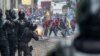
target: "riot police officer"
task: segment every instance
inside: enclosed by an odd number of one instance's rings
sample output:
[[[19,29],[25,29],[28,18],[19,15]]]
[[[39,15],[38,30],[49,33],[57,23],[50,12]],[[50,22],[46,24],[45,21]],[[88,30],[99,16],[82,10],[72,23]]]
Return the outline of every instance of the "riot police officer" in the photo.
[[[12,16],[12,10],[6,10],[6,14],[5,12],[6,16],[6,21],[4,27],[6,28],[4,29],[6,32],[6,34],[8,38],[9,44],[9,48],[10,56],[15,56],[15,54],[17,47],[18,42],[17,39],[18,41],[17,32],[17,27],[14,21],[15,17],[16,18],[14,14]]]
[[[4,28],[4,21],[2,19],[3,13],[2,15],[2,10],[0,8],[0,46],[1,56],[9,56],[9,45],[6,33],[4,30],[5,26]]]
[[[18,56],[22,56],[22,50],[24,52],[24,56],[32,56],[30,48],[28,45],[29,41],[30,43],[31,38],[35,38],[33,39],[38,40],[39,39],[37,35],[33,32],[37,27],[38,26],[33,26],[29,21],[25,19],[25,13],[22,11],[21,11],[17,14],[19,15],[19,19],[18,20],[20,29],[17,31],[19,31],[18,34],[19,39],[17,40],[19,40],[18,43]]]
[[[80,1],[79,1],[77,13],[77,21],[79,24],[80,33],[78,37],[76,38],[75,39],[73,44],[74,44],[76,50],[83,53],[95,54],[99,53],[97,54],[100,54],[100,47],[99,49],[100,45],[99,47],[100,41],[100,0],[82,0]],[[88,56],[92,56],[90,55],[85,55]]]

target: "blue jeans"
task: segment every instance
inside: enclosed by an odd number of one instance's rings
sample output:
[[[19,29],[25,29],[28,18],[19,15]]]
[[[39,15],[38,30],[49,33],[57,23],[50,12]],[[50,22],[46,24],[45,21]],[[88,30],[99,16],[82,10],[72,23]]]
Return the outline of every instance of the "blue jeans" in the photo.
[[[56,37],[57,36],[56,29],[57,28],[50,28],[49,37],[53,31]]]

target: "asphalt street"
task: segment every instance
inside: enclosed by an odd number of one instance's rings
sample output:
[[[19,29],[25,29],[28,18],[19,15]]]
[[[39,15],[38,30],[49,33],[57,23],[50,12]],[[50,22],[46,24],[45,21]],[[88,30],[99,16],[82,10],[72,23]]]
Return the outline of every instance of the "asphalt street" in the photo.
[[[97,54],[88,54],[76,51],[74,48],[68,48],[71,46],[73,39],[74,41],[75,36],[78,36],[75,34],[76,35],[66,36],[66,38],[64,38],[60,36],[54,36],[52,33],[52,35],[48,40],[48,37],[43,37],[43,39],[38,40],[40,41],[35,41],[33,38],[30,42],[30,43],[28,44],[33,46],[32,56],[46,56],[47,52],[51,50],[55,47],[57,43],[61,42],[66,44],[68,47],[66,50],[68,52],[65,52],[69,54],[67,55],[68,56],[100,56],[100,54],[95,55]],[[72,53],[69,52],[71,49]],[[16,56],[17,56],[18,53],[16,53]],[[74,55],[69,55],[72,54]]]

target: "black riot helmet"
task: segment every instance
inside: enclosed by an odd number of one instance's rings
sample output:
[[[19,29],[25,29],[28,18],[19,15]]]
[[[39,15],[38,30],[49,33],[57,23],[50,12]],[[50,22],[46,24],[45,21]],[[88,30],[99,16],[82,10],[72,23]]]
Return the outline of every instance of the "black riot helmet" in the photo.
[[[3,14],[2,13],[2,9],[0,9],[0,20],[2,18]]]
[[[8,20],[12,20],[16,19],[15,11],[11,9],[10,10],[6,10],[5,14],[6,16],[7,21]]]
[[[77,8],[78,6],[77,11],[77,21],[79,25],[80,33],[90,36],[88,35],[91,35],[92,33],[93,37],[96,33],[96,35],[100,33],[100,0],[81,0],[78,5]],[[97,34],[97,32],[98,32],[98,33]]]
[[[6,18],[7,20],[11,20],[11,17],[9,12],[11,11],[7,10],[5,12]]]
[[[20,11],[18,12],[19,20],[25,19],[25,15],[24,11]]]
[[[76,50],[87,53],[94,54],[98,54],[96,53],[100,54],[100,47],[99,49],[100,45],[100,0],[80,0],[78,5],[77,8],[78,6],[77,10],[77,14],[76,18],[77,16],[77,21],[79,25],[80,33],[80,34],[74,41],[74,45],[76,49]]]
[[[15,10],[11,9],[9,10],[9,14],[12,20],[16,19],[16,14]]]

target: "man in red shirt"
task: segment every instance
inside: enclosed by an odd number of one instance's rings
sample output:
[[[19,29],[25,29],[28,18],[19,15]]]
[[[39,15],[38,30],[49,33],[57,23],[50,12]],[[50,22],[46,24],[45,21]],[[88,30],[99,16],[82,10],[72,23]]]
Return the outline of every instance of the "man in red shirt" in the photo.
[[[48,32],[48,28],[51,21],[50,19],[46,19],[45,21],[44,19],[44,25],[45,31],[44,35],[47,36]]]
[[[60,24],[60,19],[58,18],[55,20],[56,26],[59,26]]]
[[[57,35],[56,31],[57,29],[57,25],[55,20],[53,20],[50,22],[49,29],[50,29],[49,36],[50,36],[53,31],[56,37]]]

